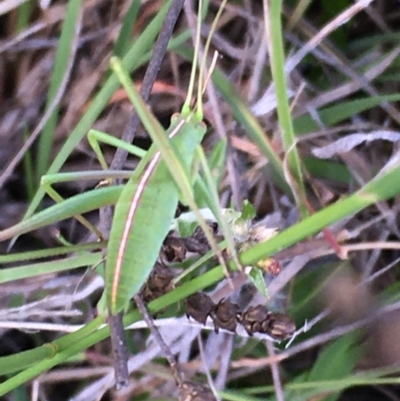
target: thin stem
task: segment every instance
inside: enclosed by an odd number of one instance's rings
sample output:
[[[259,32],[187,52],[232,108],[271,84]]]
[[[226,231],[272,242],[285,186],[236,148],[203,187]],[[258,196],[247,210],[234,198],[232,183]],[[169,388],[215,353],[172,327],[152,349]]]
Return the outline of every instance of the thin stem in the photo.
[[[272,362],[271,365],[271,369],[273,381],[275,389],[276,397],[277,401],[284,401],[284,395],[281,381],[279,371],[279,362]],[[271,341],[267,340],[266,342],[266,346],[270,357],[274,357],[275,356],[275,352],[273,343]]]
[[[116,389],[126,388],[129,383],[129,374],[127,362],[128,360],[128,350],[125,339],[124,334],[124,328],[122,320],[122,314],[114,315],[113,316],[110,312],[108,316],[108,321],[110,328],[111,340],[112,347]]]
[[[170,349],[163,339],[160,333],[148,311],[146,306],[141,298],[139,294],[134,296],[134,300],[136,304],[138,309],[142,315],[152,335],[156,341],[161,350],[165,355],[169,364],[173,374],[178,386],[182,386],[184,382],[183,374],[180,370],[178,366],[175,358]]]
[[[173,0],[167,14],[155,45],[154,50],[145,73],[141,87],[140,92],[142,98],[146,103],[150,96],[152,89],[166,52],[169,41],[171,37],[177,20],[183,6],[184,0]],[[126,127],[122,137],[125,142],[131,143],[135,136],[140,120],[136,111],[133,111],[131,118]],[[118,170],[122,168],[127,158],[127,152],[122,149],[117,149],[111,165],[112,170],[116,169]]]

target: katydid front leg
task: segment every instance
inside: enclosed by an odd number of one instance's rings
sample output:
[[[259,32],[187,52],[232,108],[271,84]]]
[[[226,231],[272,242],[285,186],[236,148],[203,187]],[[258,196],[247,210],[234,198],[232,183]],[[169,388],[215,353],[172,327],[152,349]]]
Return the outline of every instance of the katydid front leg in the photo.
[[[141,158],[145,155],[146,152],[139,148],[125,142],[106,133],[91,129],[87,135],[89,143],[96,154],[99,161],[104,171],[77,172],[65,173],[61,173],[49,175],[44,175],[41,179],[41,185],[45,191],[56,203],[60,203],[64,201],[62,197],[53,187],[53,185],[58,183],[85,180],[93,180],[98,181],[102,180],[129,179],[131,175],[131,172],[123,171],[108,171],[108,167],[103,154],[99,145],[100,142],[113,146],[122,148],[128,152]],[[83,225],[96,235],[100,239],[102,239],[102,235],[99,230],[80,214],[76,214],[74,217]]]
[[[64,198],[53,188],[53,185],[59,183],[86,180],[100,181],[106,179],[108,180],[113,179],[129,178],[131,172],[121,171],[106,172],[102,171],[91,171],[89,172],[60,173],[52,175],[46,175],[41,178],[41,186],[45,191],[56,203],[60,203],[64,202]],[[94,233],[102,241],[102,235],[96,227],[80,214],[75,214],[73,217],[77,220],[90,231]]]

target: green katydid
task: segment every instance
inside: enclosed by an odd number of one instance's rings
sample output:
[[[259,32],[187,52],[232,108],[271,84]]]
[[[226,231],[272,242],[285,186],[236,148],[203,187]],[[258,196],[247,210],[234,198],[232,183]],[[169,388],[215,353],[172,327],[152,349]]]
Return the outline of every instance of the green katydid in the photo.
[[[206,132],[206,128],[202,121],[202,111],[200,106],[196,111],[191,111],[188,105],[192,95],[191,90],[181,115],[173,118],[172,124],[166,135],[146,108],[133,88],[129,88],[135,93],[131,97],[137,99],[133,101],[146,128],[162,133],[158,138],[160,145],[154,137],[155,145],[142,160],[119,196],[109,242],[106,273],[106,285],[109,310],[114,315],[126,308],[131,297],[140,289],[150,272],[158,255],[159,250],[172,222],[181,191],[185,200],[196,213],[196,209],[189,171],[197,148]],[[121,188],[115,188],[108,200],[103,203],[100,199],[94,204],[89,201],[94,199],[94,193],[106,192],[111,194],[108,188],[102,188],[85,197],[86,203],[80,211],[73,212],[73,202],[65,201],[50,187],[50,183],[70,178],[66,175],[59,175],[55,177],[46,177],[42,182],[48,186],[51,197],[63,205],[55,205],[53,211],[57,210],[58,215],[45,211],[36,218],[37,224],[54,221],[59,217],[65,218],[72,215],[76,216],[83,212],[111,203]],[[6,238],[14,234],[19,234],[37,226],[33,218],[34,223],[25,221],[25,225],[0,233],[0,237]],[[107,168],[98,145],[97,141],[109,142],[109,139],[97,136],[91,131],[89,138],[94,137],[92,145],[98,155],[102,166]],[[198,213],[199,221],[214,248],[218,253],[218,248],[213,240],[212,235],[204,220]],[[178,174],[178,186],[170,172],[171,164]],[[160,147],[164,149],[162,156],[155,149]],[[66,205],[71,203],[71,209],[64,210]],[[118,64],[114,61],[115,70],[118,70]],[[119,78],[125,75],[120,71]],[[155,206],[149,211],[152,204]],[[164,159],[169,160],[169,165]],[[44,217],[49,219],[39,220]],[[80,216],[80,221],[85,222]]]
[[[199,222],[210,244],[227,271],[221,252],[215,242],[210,229],[201,215],[196,205],[189,172],[192,166],[196,151],[206,132],[206,126],[202,121],[203,115],[201,97],[202,72],[205,66],[205,58],[200,72],[198,104],[195,110],[190,109],[196,66],[194,62],[191,77],[187,99],[181,113],[173,116],[170,128],[165,133],[155,118],[147,112],[146,106],[117,58],[111,58],[111,65],[136,109],[141,120],[153,139],[153,146],[141,162],[125,186],[116,206],[108,243],[105,275],[106,283],[106,294],[111,332],[112,345],[115,361],[115,375],[117,388],[127,385],[128,379],[127,359],[122,320],[122,314],[147,279],[156,262],[162,244],[170,229],[178,204],[181,192],[184,200],[198,216]],[[200,42],[200,17],[198,22],[194,60],[196,60]],[[199,15],[201,15],[202,2],[199,1]]]
[[[184,199],[198,216],[198,220],[215,252],[220,254],[209,228],[196,207],[189,171],[195,158],[196,149],[200,144],[206,132],[206,125],[202,122],[203,114],[201,104],[201,84],[199,84],[198,105],[196,111],[189,108],[192,95],[195,67],[194,63],[188,96],[180,114],[173,116],[170,127],[166,133],[148,110],[117,59],[113,57],[111,64],[114,71],[118,76],[148,132],[156,132],[152,137],[154,145],[143,159],[125,186],[116,206],[108,246],[106,268],[106,285],[107,301],[110,312],[115,315],[126,308],[130,300],[141,288],[153,268],[164,240],[170,229],[179,200],[181,191]],[[198,46],[195,47],[195,60],[197,57]],[[200,28],[196,40],[198,45]]]
[[[157,259],[159,250],[170,228],[179,200],[179,192],[159,151],[149,152],[148,156],[142,159],[141,164],[126,184],[117,203],[108,245],[106,269],[107,296],[110,309],[113,315],[125,309],[132,296],[138,291],[147,278]],[[200,143],[206,131],[205,124],[192,112],[191,115],[174,117],[168,134],[171,141],[182,156],[185,167],[189,168],[195,153],[196,146]]]

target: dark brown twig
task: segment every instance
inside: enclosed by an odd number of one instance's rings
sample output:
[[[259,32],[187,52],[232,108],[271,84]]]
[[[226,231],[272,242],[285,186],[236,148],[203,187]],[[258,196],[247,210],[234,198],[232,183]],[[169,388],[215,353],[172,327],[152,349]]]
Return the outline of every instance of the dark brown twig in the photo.
[[[140,92],[142,99],[146,102],[148,101],[162,61],[165,55],[169,41],[172,35],[174,27],[183,6],[184,0],[173,0],[165,19],[159,36],[155,45],[154,51],[150,60],[144,76]],[[131,143],[133,140],[140,122],[138,115],[134,110],[131,117],[131,118],[126,127],[122,137],[124,141]],[[118,148],[111,164],[111,170],[118,170],[122,168],[127,158],[127,153],[125,150]]]
[[[178,367],[176,360],[167,344],[166,344],[148,311],[146,306],[141,298],[139,294],[134,296],[134,300],[136,304],[138,309],[142,315],[152,335],[156,341],[161,350],[166,357],[171,369],[178,386],[182,387],[184,382],[184,378],[182,373]]]
[[[129,383],[128,356],[128,350],[125,339],[124,335],[124,328],[122,320],[122,314],[114,315],[110,313],[108,315],[108,322],[110,327],[111,343],[112,348],[114,369],[115,379],[115,385],[117,390],[127,387]]]

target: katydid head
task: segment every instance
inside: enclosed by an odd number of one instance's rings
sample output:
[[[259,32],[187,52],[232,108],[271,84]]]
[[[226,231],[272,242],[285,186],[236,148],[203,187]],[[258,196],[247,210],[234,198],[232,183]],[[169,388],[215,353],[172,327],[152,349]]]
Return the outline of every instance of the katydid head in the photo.
[[[201,119],[199,119],[195,112],[190,112],[189,116],[184,117],[182,113],[174,113],[171,117],[171,126],[177,126],[181,121],[182,128],[189,124],[192,128],[190,136],[192,141],[196,142],[198,145],[202,140],[207,129],[205,122]]]

